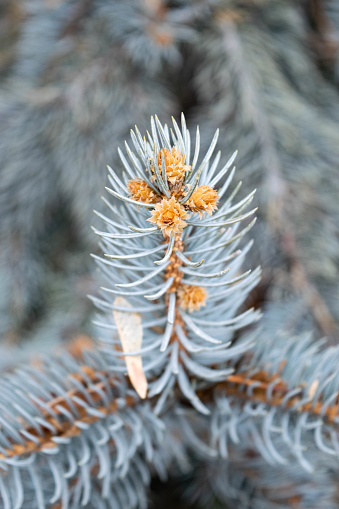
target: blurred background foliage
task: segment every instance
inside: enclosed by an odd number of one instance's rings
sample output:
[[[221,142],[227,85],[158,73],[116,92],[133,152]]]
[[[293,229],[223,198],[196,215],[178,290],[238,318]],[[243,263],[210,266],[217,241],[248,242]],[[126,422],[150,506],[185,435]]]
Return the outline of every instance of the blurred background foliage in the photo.
[[[116,148],[122,143],[136,123],[142,131],[148,126],[149,116],[156,113],[164,123],[183,111],[190,127],[200,124],[205,142],[209,143],[216,128],[221,130],[219,146],[224,158],[239,148],[237,167],[245,192],[258,187],[259,222],[254,230],[255,245],[248,264],[261,263],[263,270],[262,282],[252,295],[250,303],[264,309],[263,334],[269,335],[280,330],[291,334],[309,330],[333,344],[338,336],[339,306],[338,298],[339,218],[339,2],[335,0],[204,0],[189,1],[133,0],[2,0],[0,7],[0,227],[1,242],[0,293],[1,369],[6,368],[34,353],[46,351],[81,334],[91,335],[91,306],[86,295],[95,292],[95,271],[89,253],[96,252],[96,241],[90,227],[95,221],[93,209],[100,209],[100,199],[106,180],[106,163],[120,172]]]

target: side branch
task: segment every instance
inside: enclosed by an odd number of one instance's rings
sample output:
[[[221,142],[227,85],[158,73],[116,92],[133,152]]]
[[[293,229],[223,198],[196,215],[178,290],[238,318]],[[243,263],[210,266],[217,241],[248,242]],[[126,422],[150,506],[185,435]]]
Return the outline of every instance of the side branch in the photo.
[[[295,407],[299,414],[306,412],[312,415],[320,416],[326,420],[326,422],[333,425],[339,422],[339,413],[338,409],[339,397],[339,392],[336,398],[330,405],[325,404],[320,398],[316,401],[312,401],[317,387],[316,382],[306,391],[306,387],[302,384],[295,388],[290,389],[285,381],[281,380],[279,373],[271,375],[264,371],[260,371],[255,374],[249,375],[245,374],[237,374],[229,376],[226,381],[219,383],[214,387],[217,394],[222,392],[234,396],[242,400],[264,403],[270,406],[280,407],[284,409],[292,409]],[[197,393],[202,400],[205,401],[211,396],[206,394],[206,388]],[[290,392],[291,397],[288,396]]]
[[[0,453],[0,461],[30,453],[39,452],[45,449],[56,447],[57,443],[54,438],[58,439],[75,437],[82,433],[82,427],[77,423],[91,424],[117,411],[121,406],[121,402],[116,399],[109,401],[108,389],[111,390],[117,382],[117,376],[108,376],[109,373],[96,371],[91,367],[84,365],[79,371],[70,377],[80,382],[83,388],[70,390],[63,396],[59,396],[44,404],[46,410],[40,411],[44,424],[40,426],[42,432],[38,433],[37,428],[32,426],[24,426],[25,431],[32,436],[32,440],[26,439],[24,444],[12,443],[10,448],[3,449],[4,452]],[[125,396],[125,406],[133,406],[138,399],[130,395]],[[62,418],[68,414],[72,414],[74,421]],[[92,400],[90,405],[84,400],[84,390],[88,399]],[[37,409],[39,404],[37,400]]]

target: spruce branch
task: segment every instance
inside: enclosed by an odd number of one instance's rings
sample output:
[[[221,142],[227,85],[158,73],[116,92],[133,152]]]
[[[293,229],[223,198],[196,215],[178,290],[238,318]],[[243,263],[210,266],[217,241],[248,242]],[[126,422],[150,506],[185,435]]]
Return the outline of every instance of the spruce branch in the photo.
[[[242,313],[238,313],[248,294],[258,281],[260,270],[240,272],[240,268],[251,245],[247,245],[243,251],[235,250],[243,236],[254,225],[253,221],[238,233],[239,222],[249,220],[257,209],[242,213],[253,199],[253,192],[238,203],[233,202],[236,192],[224,199],[225,185],[217,189],[218,181],[231,169],[235,153],[217,174],[216,164],[209,165],[219,135],[217,131],[204,157],[199,157],[199,137],[191,152],[191,137],[182,114],[181,129],[173,118],[173,131],[162,125],[157,117],[151,119],[151,133],[146,141],[137,128],[130,134],[136,153],[126,144],[126,149],[130,164],[123,155],[121,159],[129,178],[125,175],[123,184],[111,168],[109,193],[123,202],[122,208],[110,207],[115,219],[99,215],[107,225],[108,232],[93,230],[102,238],[101,246],[107,259],[95,258],[109,286],[103,286],[100,297],[94,297],[93,301],[102,312],[94,322],[101,328],[100,339],[113,347],[105,349],[115,369],[125,372],[125,361],[119,346],[121,342],[111,310],[115,307],[115,295],[126,296],[141,315],[144,336],[137,355],[142,357],[145,372],[150,380],[149,397],[161,395],[156,411],[160,412],[169,394],[176,385],[199,411],[210,413],[197,397],[191,381],[192,377],[202,380],[219,380],[232,373],[226,363],[239,353],[239,347],[231,345],[234,332],[258,320],[260,313],[252,309]],[[163,246],[164,257],[159,259],[158,244]],[[234,174],[233,170],[227,182],[228,188]],[[145,298],[154,304],[147,306]],[[197,270],[205,264],[206,270]],[[154,225],[147,228],[147,221]],[[240,348],[244,352],[249,345]],[[194,257],[198,250],[199,258]]]
[[[81,359],[76,359],[64,352],[59,356],[44,359],[38,367],[22,367],[14,374],[2,378],[0,403],[1,411],[0,456],[0,490],[3,507],[20,508],[36,507],[40,509],[52,506],[59,500],[62,508],[75,508],[81,505],[87,506],[100,495],[105,500],[116,500],[116,507],[145,507],[146,502],[145,489],[142,485],[149,482],[147,463],[151,464],[155,454],[158,463],[162,460],[157,451],[163,431],[163,425],[152,413],[148,405],[137,408],[139,399],[122,378],[110,371],[103,357],[96,351],[84,351]]]
[[[315,341],[308,335],[290,337],[278,336],[268,339],[262,336],[255,345],[251,356],[245,355],[236,362],[236,373],[215,385],[212,397],[215,402],[212,419],[197,427],[194,416],[185,411],[188,424],[191,417],[190,433],[197,432],[201,441],[208,429],[210,434],[210,446],[218,449],[221,457],[228,458],[228,450],[230,445],[237,447],[242,444],[250,449],[254,449],[271,465],[285,465],[298,463],[300,467],[311,473],[315,471],[317,461],[325,455],[335,460],[339,454],[338,429],[339,417],[338,413],[339,393],[338,377],[336,368],[339,352],[338,348],[322,349],[322,342]],[[197,393],[207,406],[211,404],[211,392],[204,395]]]
[[[230,447],[230,456],[227,461],[218,459],[206,459],[201,461],[193,473],[193,480],[186,490],[185,497],[188,501],[196,503],[199,508],[212,507],[230,507],[238,509],[250,508],[257,509],[293,509],[299,508],[316,509],[320,507],[324,509],[337,509],[337,495],[336,476],[332,469],[334,465],[333,460],[328,463],[318,460],[315,474],[309,474],[297,464],[273,466],[254,453],[250,448],[243,447],[239,444],[236,448]]]
[[[291,16],[291,7],[277,1],[272,9],[268,4],[248,6],[239,9],[241,16],[231,16],[224,14],[230,7],[229,2],[219,2],[213,12],[214,30],[203,35],[200,45],[206,58],[196,73],[196,89],[202,104],[202,117],[207,122],[211,117],[213,126],[227,126],[227,139],[219,144],[220,148],[227,146],[241,134],[241,169],[245,184],[249,180],[259,188],[259,213],[266,212],[269,219],[262,222],[262,234],[271,250],[276,244],[276,252],[285,252],[286,278],[291,292],[303,295],[317,325],[323,334],[334,336],[336,329],[336,309],[331,304],[331,296],[317,288],[317,277],[326,272],[329,286],[335,283],[337,274],[335,250],[323,241],[329,230],[337,231],[333,220],[337,212],[333,207],[336,193],[326,192],[328,199],[326,204],[322,197],[323,190],[333,178],[333,165],[337,167],[338,155],[333,136],[335,129],[333,119],[338,116],[336,106],[332,109],[333,115],[325,110],[325,104],[331,109],[330,103],[336,104],[333,87],[327,90],[325,81],[308,56],[303,59],[302,67],[297,59],[302,49],[306,50],[306,30],[300,18]],[[300,94],[306,94],[305,72],[313,73],[317,84],[316,90],[307,84],[307,97],[312,96],[312,104],[300,100]],[[304,268],[302,286],[290,275],[289,270],[292,265]],[[319,121],[319,110],[314,106],[319,100],[324,107],[322,117],[326,126],[324,130],[315,128]],[[334,158],[333,163],[328,164],[323,155],[324,145]],[[278,18],[282,28],[279,37],[271,37]],[[286,238],[291,238],[295,248],[293,253],[286,248]],[[319,96],[319,90],[323,90],[321,83],[325,84],[326,94]],[[322,258],[322,267],[314,261]],[[309,127],[296,129],[297,124]],[[312,155],[309,159],[306,154],[310,152],[312,146]],[[314,231],[319,231],[320,238],[314,235]],[[271,286],[280,286],[275,280]],[[211,87],[205,87],[206,82],[211,83]],[[267,256],[263,249],[262,258]]]

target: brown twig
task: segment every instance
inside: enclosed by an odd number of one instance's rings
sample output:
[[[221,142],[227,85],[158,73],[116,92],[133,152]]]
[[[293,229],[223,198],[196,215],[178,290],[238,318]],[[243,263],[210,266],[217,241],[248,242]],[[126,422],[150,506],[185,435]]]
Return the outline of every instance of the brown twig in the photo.
[[[261,371],[249,377],[245,374],[230,375],[227,380],[216,385],[215,392],[224,392],[228,395],[234,395],[241,399],[264,403],[271,406],[282,407],[283,399],[291,389],[284,380],[280,380],[280,374],[270,375],[264,371]],[[328,423],[333,424],[335,417],[339,417],[338,407],[339,397],[339,393],[334,403],[324,409],[323,403],[319,398],[317,402],[310,401],[298,406],[298,412],[307,412],[311,414],[324,417]],[[304,385],[300,385],[300,393],[289,399],[284,404],[284,408],[292,408],[306,397]],[[277,382],[272,389],[272,394],[270,400],[267,396],[267,391],[270,383],[274,382],[276,379]],[[253,386],[250,395],[242,389]],[[312,386],[307,396],[312,396]]]

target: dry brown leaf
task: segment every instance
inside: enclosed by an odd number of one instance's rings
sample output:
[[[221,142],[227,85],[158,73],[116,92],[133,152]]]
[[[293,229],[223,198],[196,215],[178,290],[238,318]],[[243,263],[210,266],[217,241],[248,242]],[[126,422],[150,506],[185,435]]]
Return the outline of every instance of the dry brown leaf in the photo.
[[[131,312],[113,310],[113,314],[118,330],[123,352],[128,353],[132,353],[141,349],[143,332],[140,314],[133,312],[133,308],[129,302],[123,297],[117,297],[114,302],[115,306],[131,307]],[[138,394],[142,399],[146,399],[147,389],[147,380],[144,373],[142,365],[142,358],[139,354],[134,356],[126,356],[125,359],[128,375],[133,386]]]

